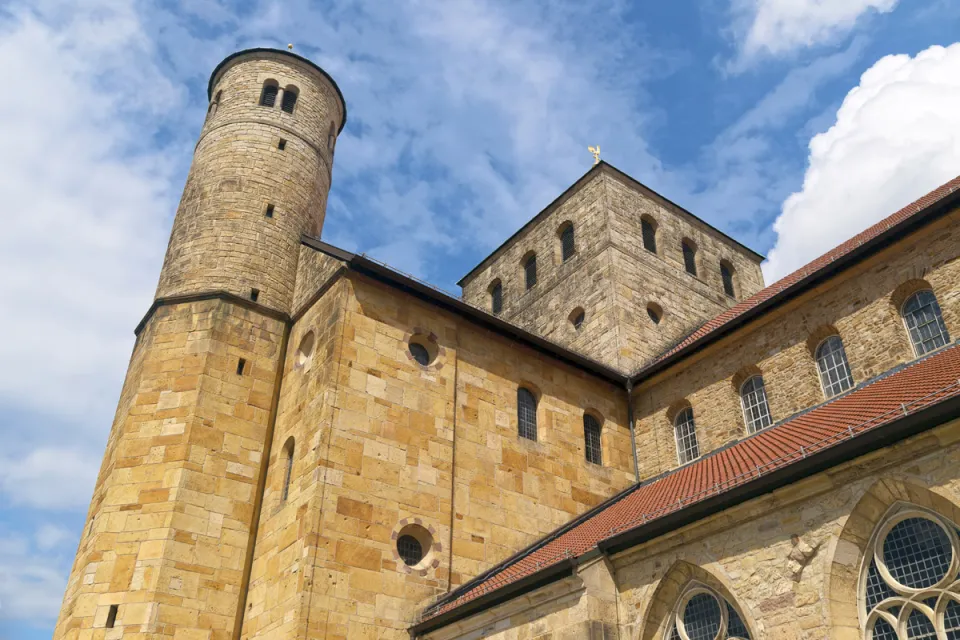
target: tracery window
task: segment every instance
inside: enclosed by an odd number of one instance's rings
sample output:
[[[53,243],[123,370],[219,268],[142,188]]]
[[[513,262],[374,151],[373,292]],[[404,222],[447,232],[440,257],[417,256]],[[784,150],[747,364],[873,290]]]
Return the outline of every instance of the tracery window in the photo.
[[[667,637],[671,640],[751,640],[749,631],[740,614],[734,606],[716,591],[700,583],[692,583],[682,597],[678,600],[678,605],[668,621],[670,631]]]
[[[562,231],[560,236],[561,244],[561,253],[562,261],[566,261],[576,253],[574,229],[572,224],[568,224]]]
[[[827,398],[835,396],[853,387],[853,380],[841,338],[835,335],[827,338],[816,349],[815,356],[824,393]]]
[[[692,408],[687,407],[676,416],[674,423],[678,457],[680,464],[685,464],[699,457],[699,447]]]
[[[860,584],[861,622],[865,640],[906,640],[911,639],[950,640],[960,639],[960,541],[957,525],[929,511],[903,505],[884,521],[876,530],[867,548]]]
[[[749,434],[755,433],[771,425],[772,421],[767,399],[764,382],[762,376],[756,375],[748,379],[741,387],[740,394],[745,423]]]
[[[902,314],[917,356],[921,356],[950,342],[950,338],[942,317],[941,310],[934,293],[930,290],[923,290],[914,294],[907,299],[902,308]]]
[[[537,440],[537,405],[535,397],[532,392],[523,387],[519,387],[517,395],[518,429],[518,436],[535,441]]]

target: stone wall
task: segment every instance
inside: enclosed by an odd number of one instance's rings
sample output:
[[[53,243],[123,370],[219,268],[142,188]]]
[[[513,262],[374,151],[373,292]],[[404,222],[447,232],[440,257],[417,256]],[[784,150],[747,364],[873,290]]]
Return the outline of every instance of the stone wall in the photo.
[[[159,307],[139,335],[112,430],[54,638],[73,639],[101,638],[111,605],[118,605],[114,637],[137,638],[227,638],[232,632],[241,591],[244,562],[249,549],[257,473],[263,452],[284,328],[282,323],[228,302],[211,300]],[[243,374],[238,373],[239,359],[245,359]]]
[[[855,385],[864,382],[916,357],[899,311],[903,299],[916,288],[931,287],[938,298],[949,333],[955,340],[960,334],[960,279],[958,211],[927,227],[854,268],[713,345],[637,387],[634,394],[641,478],[651,477],[678,466],[672,419],[683,404],[688,402],[694,411],[701,456],[747,435],[738,386],[751,375],[762,374],[774,423],[825,401],[813,352],[822,339],[837,333],[843,341]]]

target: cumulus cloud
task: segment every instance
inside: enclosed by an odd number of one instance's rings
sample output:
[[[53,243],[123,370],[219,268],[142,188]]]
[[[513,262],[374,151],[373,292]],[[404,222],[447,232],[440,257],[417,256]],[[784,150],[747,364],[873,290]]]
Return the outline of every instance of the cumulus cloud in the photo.
[[[50,557],[46,550],[33,546],[25,536],[12,534],[0,537],[0,620],[26,620],[38,626],[56,618],[63,597],[64,585],[64,568],[60,559]]]
[[[98,455],[92,454],[87,455],[76,449],[39,448],[31,451],[23,458],[0,460],[0,489],[11,504],[46,509],[87,509],[100,462]]]
[[[763,269],[768,282],[782,277],[960,173],[960,42],[947,48],[934,46],[914,56],[898,55],[884,57],[863,74],[859,85],[847,94],[829,130],[814,137],[809,144],[809,163],[801,190],[787,198],[774,226],[778,238]]]
[[[860,19],[871,12],[884,13],[892,11],[898,5],[898,0],[735,0],[734,9],[741,38],[742,56],[747,59],[760,55],[782,56],[804,48],[833,42],[850,32]]]

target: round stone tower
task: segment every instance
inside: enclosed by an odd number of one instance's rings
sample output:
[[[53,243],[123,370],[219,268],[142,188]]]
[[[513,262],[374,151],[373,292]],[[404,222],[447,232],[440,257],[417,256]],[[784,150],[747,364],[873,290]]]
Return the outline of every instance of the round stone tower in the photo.
[[[324,218],[336,138],[346,122],[345,99],[330,75],[308,60],[285,50],[251,49],[228,56],[213,72],[208,87],[209,107],[174,224],[157,291],[157,299],[223,290],[280,311],[290,312],[296,274],[300,236],[304,233],[319,235]]]

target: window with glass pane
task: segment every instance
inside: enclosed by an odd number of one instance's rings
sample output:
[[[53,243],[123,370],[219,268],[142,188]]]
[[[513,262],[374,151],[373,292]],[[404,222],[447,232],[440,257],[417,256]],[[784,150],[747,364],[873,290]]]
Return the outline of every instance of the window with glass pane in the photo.
[[[534,255],[528,258],[524,265],[526,289],[530,289],[537,283],[537,265],[536,256]]]
[[[839,336],[831,336],[825,340],[818,346],[815,356],[824,393],[827,398],[833,397],[853,387],[853,381],[842,341]]]
[[[672,628],[668,637],[672,640],[687,638],[691,640],[750,640],[749,630],[735,607],[721,595],[705,585],[693,582],[687,589],[685,595],[681,597],[678,609],[673,613],[669,622]],[[681,628],[685,635],[681,636]]]
[[[771,425],[772,421],[769,409],[763,380],[761,376],[753,376],[745,382],[741,388],[741,399],[745,422],[748,433],[753,434]]]
[[[735,292],[733,280],[733,271],[727,264],[721,263],[720,268],[722,282],[725,294],[731,297],[735,297]]]
[[[536,413],[537,409],[535,396],[528,390],[522,387],[518,389],[517,407],[518,415],[518,433],[520,437],[535,441],[537,440],[537,417]]]
[[[692,275],[697,275],[697,272],[695,256],[695,250],[691,244],[687,241],[683,241],[682,246],[683,258],[685,270]]]
[[[656,231],[653,223],[645,219],[641,219],[641,226],[643,245],[646,250],[655,253],[657,252],[656,237]]]
[[[923,355],[945,345],[951,341],[943,320],[940,307],[934,294],[931,290],[924,290],[911,295],[903,306],[903,316],[917,356]]]
[[[584,414],[584,420],[585,456],[587,461],[598,465],[602,464],[601,430],[600,425],[596,418],[588,414]]]
[[[694,417],[692,409],[688,407],[681,412],[675,420],[675,433],[679,460],[681,464],[685,464],[699,457],[699,447],[695,427]]]
[[[502,311],[503,302],[502,289],[502,285],[499,282],[492,287],[490,294],[491,296],[491,308],[493,314],[500,314]]]
[[[575,243],[574,230],[572,225],[568,225],[561,233],[561,240],[562,260],[565,261],[572,257],[575,253]]]

